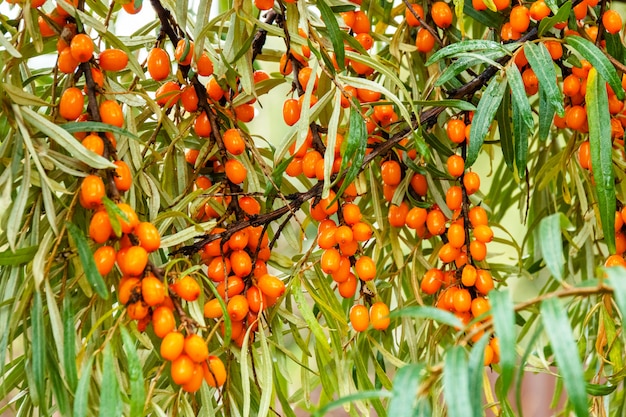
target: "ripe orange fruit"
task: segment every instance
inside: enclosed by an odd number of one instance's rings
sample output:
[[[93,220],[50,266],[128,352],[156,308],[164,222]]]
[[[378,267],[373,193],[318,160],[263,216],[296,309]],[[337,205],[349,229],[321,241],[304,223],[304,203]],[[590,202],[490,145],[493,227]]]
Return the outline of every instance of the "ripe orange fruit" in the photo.
[[[481,242],[486,243],[491,242],[493,239],[493,232],[491,228],[487,225],[480,225],[476,227],[475,227],[473,231],[473,235],[475,239]]]
[[[369,313],[367,307],[361,304],[357,304],[350,309],[349,318],[353,328],[355,331],[360,332],[367,330],[369,323]]]
[[[156,306],[160,304],[165,300],[166,294],[166,288],[163,282],[154,276],[150,274],[141,280],[141,291],[144,302],[150,306]]]
[[[228,180],[235,184],[242,184],[247,176],[247,170],[243,164],[239,161],[235,159],[229,159],[225,165],[225,170],[226,176]]]
[[[202,364],[204,376],[205,380],[209,386],[214,387],[221,387],[225,383],[227,376],[226,370],[224,365],[222,361],[216,356],[210,356],[207,362]]]
[[[185,275],[174,283],[169,286],[175,294],[176,293],[181,299],[191,302],[196,300],[199,296],[201,291],[201,287],[195,279],[190,276]]]
[[[211,137],[212,127],[210,121],[205,111],[203,111],[198,115],[194,121],[194,130],[196,134],[200,137]]]
[[[454,154],[449,157],[447,161],[447,168],[450,175],[456,178],[461,176],[464,171],[464,160],[461,156]]]
[[[179,357],[172,361],[171,368],[171,376],[173,381],[178,385],[182,385],[190,381],[193,375],[195,365],[189,356],[183,353]]]
[[[527,32],[530,22],[530,11],[525,6],[519,5],[514,7],[513,7],[510,13],[510,18],[509,16],[511,26],[514,30],[520,33]]]
[[[405,11],[405,19],[408,25],[414,27],[419,26],[420,24],[419,20],[415,18],[414,14],[408,7]],[[418,15],[423,21],[425,18],[424,10],[422,6],[418,4],[411,4],[411,7],[417,16]]]
[[[163,338],[169,333],[173,331],[176,325],[175,320],[174,314],[172,309],[166,306],[158,306],[153,312],[152,316],[152,320],[153,328],[155,333],[159,338]]]
[[[179,64],[187,66],[190,65],[194,54],[194,43],[188,40],[184,39],[180,39],[177,44],[174,54],[176,60]]]
[[[99,272],[103,276],[108,274],[113,268],[115,264],[116,257],[116,253],[114,248],[110,246],[102,246],[95,250],[93,255],[96,266]]]
[[[427,53],[431,51],[434,47],[435,43],[435,39],[433,35],[427,30],[421,27],[418,31],[416,39],[416,46],[419,52]]]
[[[229,298],[235,295],[241,294],[245,288],[245,284],[241,277],[234,275],[228,277],[227,281],[228,286],[226,291],[226,280],[222,281],[217,285],[216,289],[219,295],[223,298],[225,298],[227,293]]]
[[[337,249],[333,248],[330,248],[323,251],[320,261],[321,269],[327,274],[331,274],[335,272],[339,268],[339,264],[341,259],[341,255]]]
[[[508,8],[510,5],[510,0],[494,0],[494,3],[498,11],[501,11]]]
[[[355,270],[359,278],[364,281],[368,281],[373,280],[376,276],[376,265],[374,261],[368,256],[363,255],[356,260],[355,266]]]
[[[406,225],[410,228],[416,230],[421,227],[424,227],[426,222],[427,216],[427,212],[424,208],[418,207],[413,207],[408,211],[406,218]]]
[[[131,188],[132,182],[132,174],[129,167],[123,160],[118,160],[113,163],[116,165],[114,181],[117,189],[121,192],[127,191]],[[85,140],[91,136],[95,136],[90,134]]]
[[[132,299],[137,299],[141,292],[141,286],[140,279],[135,277],[123,277],[120,282],[117,288],[118,298],[120,304],[125,305]]]
[[[362,242],[369,240],[372,236],[373,232],[370,226],[366,223],[359,221],[352,226],[353,236],[355,241]]]
[[[69,120],[74,120],[78,118],[81,114],[83,110],[84,104],[84,97],[80,89],[74,87],[70,87],[64,91],[61,97],[59,104],[59,113],[64,119]]]
[[[619,33],[621,30],[623,25],[621,16],[617,11],[613,10],[608,10],[604,12],[602,18],[602,22],[604,27],[609,33],[614,34]],[[586,10],[586,3],[585,8]]]
[[[463,267],[461,281],[463,285],[467,287],[474,286],[477,278],[477,272],[475,267],[471,265],[467,264]]]
[[[581,86],[581,82],[579,78],[573,74],[569,74],[563,81],[563,85],[562,89],[564,94],[569,97],[574,97],[579,94]]]
[[[485,259],[486,257],[487,251],[485,243],[481,242],[477,240],[473,240],[470,244],[469,249],[470,249],[470,253],[473,259],[477,261],[481,261]]]
[[[486,315],[490,310],[490,305],[488,300],[483,297],[475,297],[471,302],[471,310],[473,317],[477,318],[483,316],[482,318],[485,319],[484,315]]]
[[[537,0],[531,4],[530,11],[530,15],[533,20],[539,21],[551,14],[551,10],[547,5],[544,0]]]
[[[583,169],[591,169],[591,162],[590,143],[587,139],[586,141],[582,142],[579,147],[578,154],[578,159],[580,164]]]
[[[139,245],[144,248],[147,252],[151,252],[155,251],[159,248],[160,244],[160,235],[156,227],[152,223],[148,222],[140,222],[135,228],[134,232],[139,241]]]
[[[351,203],[347,203],[342,206],[342,213],[344,221],[347,225],[352,226],[357,223],[361,220],[362,216],[359,206],[355,204]]]
[[[95,209],[102,205],[102,199],[106,193],[106,189],[103,180],[98,176],[92,174],[84,178],[81,184],[80,197],[81,205],[88,209]]]
[[[238,203],[240,207],[247,215],[251,216],[260,214],[261,208],[260,204],[254,197],[248,196],[240,197]]]
[[[381,174],[383,183],[392,186],[398,185],[402,178],[402,170],[400,165],[397,161],[393,160],[389,160],[382,163],[381,168]]]
[[[464,288],[460,288],[459,290],[454,293],[454,309],[458,312],[466,312],[470,311],[471,307],[472,299],[470,294],[468,290]]]
[[[494,282],[490,272],[481,268],[480,270],[477,270],[477,277],[475,285],[476,290],[482,294],[486,294],[494,288]]]
[[[179,100],[181,95],[181,90],[180,86],[177,82],[171,81],[167,81],[160,86],[155,93],[155,100],[159,106],[169,108],[176,104]]]
[[[488,217],[485,209],[479,206],[475,206],[470,210],[468,215],[470,222],[474,228],[478,227],[480,225],[488,225]]]
[[[458,249],[462,248],[465,243],[465,230],[462,225],[457,223],[452,223],[449,227],[447,232],[448,242],[454,247]]]
[[[74,72],[80,63],[72,56],[71,52],[71,48],[68,46],[59,53],[57,64],[59,71],[60,71],[66,74],[70,74]]]
[[[446,205],[453,211],[460,209],[462,205],[463,200],[463,196],[461,187],[456,185],[449,188],[446,193]]]
[[[214,68],[213,64],[207,53],[204,51],[196,63],[197,67],[197,71],[199,75],[204,76],[209,76],[213,74]]]
[[[219,299],[215,298],[210,300],[206,302],[203,309],[203,313],[205,317],[215,319],[223,317],[223,311]]]
[[[100,68],[106,71],[121,71],[127,66],[128,62],[128,55],[123,51],[119,49],[107,49],[100,52],[98,60],[99,62]]]
[[[338,284],[337,288],[340,295],[344,298],[350,298],[354,296],[357,288],[358,280],[354,274],[350,273],[345,281]]]
[[[438,255],[440,260],[444,263],[451,263],[455,261],[460,254],[460,249],[455,247],[449,242],[443,245],[439,250]]]
[[[290,126],[295,125],[298,121],[300,117],[301,109],[298,100],[292,98],[286,100],[283,104],[283,118],[286,124]]]
[[[118,258],[118,265],[123,275],[136,276],[140,276],[143,272],[147,264],[148,260],[148,254],[145,249],[140,246],[132,246],[128,248],[122,262]]]
[[[238,276],[242,278],[247,277],[252,271],[252,261],[250,255],[244,250],[236,250],[231,253],[230,258],[232,271]]]
[[[410,184],[412,189],[420,196],[426,196],[428,189],[427,179],[423,174],[415,173],[411,179]]]
[[[452,119],[447,122],[446,131],[447,135],[450,140],[455,143],[463,143],[465,140],[465,131],[466,125],[462,120],[456,119]]]
[[[266,274],[257,279],[257,286],[261,292],[265,295],[269,297],[275,298],[279,297],[283,295],[285,291],[285,285],[283,281],[272,275]]]
[[[262,10],[270,10],[274,5],[274,0],[254,0],[254,4],[257,9]]]
[[[370,21],[368,17],[363,10],[358,10],[354,12],[354,23],[352,29],[355,34],[364,33],[369,33],[371,28]]]
[[[87,149],[101,156],[104,154],[105,147],[103,139],[99,136],[95,134],[90,134],[83,139],[81,143]]]
[[[190,359],[197,363],[199,363],[207,360],[209,356],[209,352],[208,347],[206,343],[202,337],[197,334],[190,334],[185,338],[184,345],[184,353],[189,356]]]
[[[92,58],[94,50],[94,45],[92,39],[87,35],[82,33],[78,34],[72,38],[70,45],[72,57],[79,62],[87,62]]]
[[[535,72],[530,68],[525,69],[522,74],[522,79],[524,84],[527,95],[532,95],[538,92],[539,82]]]
[[[582,130],[587,123],[587,116],[586,109],[579,105],[574,105],[567,110],[565,119],[567,127],[576,130]]]
[[[101,103],[99,108],[101,120],[104,123],[113,125],[118,127],[122,127],[124,119],[122,110],[120,106],[116,101],[112,100],[106,100]]]
[[[446,228],[445,224],[446,222],[445,216],[443,214],[440,210],[432,210],[428,212],[426,223],[428,231],[433,235],[440,235],[444,233]]]
[[[420,287],[423,292],[427,294],[432,295],[439,291],[442,285],[444,278],[443,274],[441,270],[436,268],[434,268],[427,271],[424,276],[421,282]]]
[[[138,301],[130,304],[127,308],[127,312],[129,317],[134,320],[141,320],[148,317],[149,311],[149,307],[142,301]]]
[[[240,321],[246,318],[249,310],[248,302],[246,297],[240,294],[241,295],[236,295],[229,299],[227,306],[227,311],[232,321]]]
[[[479,190],[480,186],[480,178],[478,174],[471,171],[466,173],[463,177],[463,184],[466,190],[466,193],[469,195],[473,194]]]
[[[370,322],[373,328],[377,330],[386,330],[390,324],[389,311],[389,307],[383,302],[375,302],[370,308],[369,314],[370,318]]]
[[[117,217],[121,225],[122,232],[127,234],[133,232],[135,228],[139,223],[138,217],[134,209],[125,203],[118,203],[117,206],[126,216],[126,220],[119,216]]]
[[[184,391],[188,393],[194,393],[198,391],[201,387],[204,376],[202,365],[200,363],[196,363],[193,369],[192,376],[189,381],[181,386]]]
[[[175,360],[182,354],[184,349],[185,339],[181,332],[174,331],[169,333],[162,339],[160,347],[160,353],[163,359],[171,361]]]
[[[167,78],[170,73],[170,59],[168,53],[164,49],[158,48],[153,48],[148,55],[147,62],[147,66],[148,72],[152,78],[156,81],[161,81]]]
[[[437,26],[444,29],[450,26],[452,22],[453,17],[451,8],[448,4],[442,1],[436,1],[431,7],[430,13],[433,20]]]
[[[245,150],[245,142],[241,136],[238,129],[227,129],[222,136],[223,143],[227,151],[234,155],[238,155],[242,154]]]

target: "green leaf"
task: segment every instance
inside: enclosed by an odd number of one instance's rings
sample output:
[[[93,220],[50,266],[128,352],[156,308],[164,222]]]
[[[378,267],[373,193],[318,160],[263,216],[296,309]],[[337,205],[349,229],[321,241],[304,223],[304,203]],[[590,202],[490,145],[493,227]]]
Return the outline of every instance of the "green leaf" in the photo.
[[[573,405],[576,416],[581,417],[588,416],[588,409],[586,389],[586,383],[578,351],[577,344],[574,339],[567,314],[561,302],[558,298],[547,298],[541,304],[541,312],[540,316],[546,333],[548,337],[566,389],[568,393],[569,400]]]
[[[125,136],[134,140],[140,140],[139,137],[128,130],[112,125],[100,122],[89,121],[87,122],[73,122],[65,123],[58,126],[63,129],[69,133],[86,132],[109,132],[118,134],[122,136]]]
[[[103,205],[107,213],[112,229],[116,236],[121,237],[122,235],[122,231],[121,220],[128,222],[129,220],[126,215],[112,200],[105,196],[104,196],[102,200]]]
[[[144,382],[144,377],[142,371],[142,366],[133,340],[125,327],[120,327],[124,350],[128,360],[128,365],[127,372],[129,380],[130,390],[130,416],[137,416],[144,415],[143,410],[146,396]]]
[[[89,391],[91,380],[91,376],[93,361],[95,356],[89,356],[82,369],[82,374],[75,393],[73,412],[74,417],[85,417],[88,415],[89,407]]]
[[[121,415],[121,409],[122,403],[116,373],[113,353],[110,342],[104,346],[102,369],[102,378],[100,390],[99,417],[115,417]]]
[[[596,384],[590,383],[586,383],[586,390],[589,395],[596,396],[604,396],[608,395],[612,393],[617,389],[618,385],[612,385],[612,386]]]
[[[624,46],[622,43],[621,38],[619,33],[613,34],[606,32],[603,35],[606,42],[606,47],[607,53],[613,57],[619,62],[623,62],[625,53]]]
[[[342,32],[337,21],[337,16],[326,3],[324,0],[319,0],[316,4],[320,12],[331,41],[336,58],[336,61],[339,67],[339,71],[345,69],[345,53]]]
[[[569,15],[572,7],[571,1],[566,1],[559,9],[557,13],[550,17],[542,19],[540,22],[538,30],[538,36],[540,37],[547,31],[554,27],[558,23],[562,22],[567,21]]]
[[[564,262],[563,255],[563,247],[560,224],[561,213],[556,213],[542,219],[540,223],[539,234],[541,249],[545,263],[551,273],[557,280],[562,281],[563,279]]]
[[[506,80],[499,76],[495,76],[491,81],[483,93],[477,108],[472,124],[466,161],[466,167],[470,167],[476,160],[483,143],[484,139],[488,132],[506,89],[507,84]]]
[[[307,302],[301,289],[301,280],[305,278],[299,274],[291,280],[291,287],[292,285],[291,293],[301,314],[309,329],[313,334],[318,344],[326,351],[330,352],[330,346],[328,342],[328,338],[308,303]]]
[[[545,141],[548,137],[551,129],[553,125],[553,121],[556,110],[553,104],[548,98],[546,93],[544,89],[543,90],[540,85],[539,92],[539,110],[538,114],[539,118],[539,129],[538,136],[540,140]]]
[[[515,328],[515,315],[514,308],[508,289],[502,289],[497,291],[491,291],[489,294],[489,299],[491,306],[491,314],[493,318],[495,332],[500,344],[500,361],[502,382],[500,396],[505,398],[513,379],[513,374],[515,367],[516,343]]]
[[[524,43],[524,52],[526,57],[538,80],[540,90],[544,91],[545,97],[548,101],[556,110],[560,117],[564,115],[563,99],[561,91],[557,83],[557,76],[553,61],[547,49],[543,43],[536,45],[530,42]]]
[[[592,165],[601,223],[605,241],[611,254],[615,252],[615,228],[616,197],[612,157],[611,118],[608,108],[608,97],[603,76],[593,68],[589,72],[587,80],[587,89],[585,99],[587,104],[586,108],[589,128],[589,136]]]
[[[63,346],[64,350],[63,354],[64,358],[65,372],[69,387],[72,391],[76,390],[78,382],[78,378],[76,362],[76,342],[75,337],[76,331],[74,325],[74,316],[72,310],[70,297],[63,297],[63,329],[64,341]]]
[[[608,277],[608,283],[613,289],[613,296],[621,314],[622,319],[622,336],[626,338],[626,334],[623,329],[626,329],[626,269],[622,267],[613,267],[604,269]]]
[[[2,83],[3,88],[9,96],[11,100],[17,104],[25,106],[50,106],[50,103],[47,102],[36,96],[29,93],[23,89],[8,83]]]
[[[65,149],[74,157],[78,160],[83,162],[96,169],[115,168],[112,162],[96,154],[85,147],[65,130],[50,121],[40,114],[27,107],[20,108],[25,120],[33,126],[59,144],[60,147]]]
[[[444,397],[448,410],[448,416],[453,417],[469,417],[473,416],[473,410],[468,410],[468,406],[471,402],[469,391],[469,381],[468,362],[464,348],[460,346],[455,346],[448,349],[444,358],[443,381],[443,391]]]
[[[471,407],[474,416],[482,416],[483,407],[482,396],[483,379],[485,367],[484,362],[484,355],[486,346],[488,345],[491,337],[491,333],[485,333],[476,344],[473,345],[471,351],[468,365],[469,377],[469,393],[471,401]]]
[[[498,124],[498,128],[502,153],[507,167],[512,173],[514,170],[514,145],[513,134],[511,128],[511,122],[512,118],[511,113],[511,103],[510,94],[505,93],[501,103],[496,114],[496,119]]]
[[[419,386],[422,380],[421,374],[424,369],[424,365],[420,364],[413,364],[402,367],[398,370],[394,378],[393,384],[392,397],[389,403],[388,410],[388,415],[396,417],[413,417],[416,413],[416,404],[418,400],[417,395]]]
[[[503,55],[510,52],[506,49],[498,42],[486,40],[467,40],[456,43],[453,43],[435,52],[427,61],[425,65],[428,66],[444,58],[459,54],[462,54],[466,52],[475,52],[483,50],[495,51],[493,50],[501,51]]]
[[[426,100],[419,100],[413,101],[413,104],[426,106],[437,107],[456,108],[460,110],[467,111],[475,111],[476,107],[471,103],[463,100],[453,99],[445,99],[443,100],[436,100],[432,101]]]
[[[38,247],[36,246],[31,246],[27,247],[21,248],[15,250],[15,252],[11,251],[10,249],[0,252],[0,266],[15,266],[25,264],[31,261],[34,257],[37,251]]]
[[[624,90],[621,84],[621,78],[619,77],[615,68],[601,50],[593,43],[580,36],[568,36],[565,38],[567,45],[570,46],[585,59],[590,62],[592,66],[603,79],[607,81],[617,96],[620,100],[624,100]]]
[[[352,109],[350,113],[348,138],[344,140],[342,147],[342,160],[340,173],[346,172],[342,183],[336,195],[338,199],[341,196],[344,190],[352,183],[359,173],[364,160],[367,144],[367,132],[364,119],[359,111]]]
[[[371,399],[378,398],[388,398],[392,397],[392,393],[388,391],[382,390],[371,390],[367,391],[362,391],[342,397],[338,399],[328,403],[314,412],[311,417],[321,417],[326,415],[330,411],[352,402]]]
[[[34,403],[43,407],[46,402],[45,390],[46,372],[46,363],[45,359],[46,353],[46,339],[45,335],[43,311],[41,292],[35,291],[33,298],[33,304],[31,308],[31,319],[32,341],[31,347],[32,351],[31,362],[37,401],[33,400]]]
[[[525,177],[528,149],[528,140],[534,124],[531,107],[524,89],[523,81],[520,73],[516,65],[507,66],[506,72],[512,96],[512,113],[515,165],[520,178]]]
[[[454,328],[459,328],[463,327],[463,323],[453,314],[447,311],[437,308],[429,306],[413,306],[411,307],[405,307],[392,311],[389,316],[390,318],[403,317],[407,317],[428,319],[436,321]]]
[[[82,231],[72,223],[68,222],[66,225],[69,233],[73,240],[77,250],[88,281],[93,289],[101,298],[106,299],[109,297],[109,292],[105,283],[101,275],[96,266],[94,258],[87,241]]]

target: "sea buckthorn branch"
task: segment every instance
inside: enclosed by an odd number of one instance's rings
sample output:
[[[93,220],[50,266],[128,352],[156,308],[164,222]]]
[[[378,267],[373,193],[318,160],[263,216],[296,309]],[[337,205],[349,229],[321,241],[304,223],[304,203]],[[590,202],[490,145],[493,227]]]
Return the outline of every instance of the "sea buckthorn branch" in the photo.
[[[266,41],[267,35],[267,31],[263,29],[259,29],[255,35],[252,44],[252,62],[254,62],[257,56],[262,53],[262,50]],[[283,17],[272,9],[265,14],[265,18],[264,23],[271,25],[277,20],[280,25]]]

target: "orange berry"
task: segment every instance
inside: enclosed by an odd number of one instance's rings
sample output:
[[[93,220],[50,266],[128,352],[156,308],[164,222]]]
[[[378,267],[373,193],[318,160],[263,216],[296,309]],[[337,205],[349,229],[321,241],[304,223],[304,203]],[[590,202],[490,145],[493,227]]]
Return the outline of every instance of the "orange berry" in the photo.
[[[586,141],[582,142],[579,147],[578,154],[578,159],[580,164],[583,169],[591,169],[591,158],[590,143],[587,139]]]
[[[225,165],[225,170],[226,176],[228,180],[235,184],[242,184],[246,178],[248,173],[244,165],[239,161],[235,159],[229,159]]]
[[[344,298],[350,298],[354,296],[357,288],[358,280],[354,274],[350,273],[345,281],[337,284],[339,294]]]
[[[231,266],[233,273],[238,276],[243,278],[248,276],[252,271],[252,261],[250,255],[244,250],[234,250],[230,256]]]
[[[172,361],[176,360],[183,352],[185,339],[181,333],[174,331],[169,333],[162,339],[160,347],[160,353],[163,359],[167,360]]]
[[[367,307],[361,304],[357,304],[350,309],[349,318],[353,328],[355,331],[360,332],[367,330],[369,323],[369,313]]]
[[[136,227],[134,232],[139,241],[139,245],[144,248],[148,252],[152,252],[157,250],[160,246],[160,235],[157,228],[153,224],[149,222],[140,222]]]
[[[81,184],[80,194],[81,204],[84,207],[90,209],[95,209],[102,205],[102,199],[105,195],[106,191],[103,180],[99,176],[93,175],[89,175],[84,178]]]
[[[435,39],[433,35],[427,30],[421,27],[418,31],[416,39],[416,47],[419,52],[427,53],[431,51],[434,47],[435,43]]]
[[[448,242],[443,245],[439,250],[438,255],[440,260],[444,263],[453,263],[460,254],[460,250]]]
[[[470,244],[469,249],[470,249],[470,253],[473,259],[477,261],[481,261],[485,259],[486,257],[487,251],[485,243],[481,242],[477,240],[473,240]]]
[[[119,49],[107,49],[100,52],[98,59],[99,64],[102,70],[109,71],[120,71],[124,69],[127,65],[128,61],[128,55],[123,51]]]
[[[465,131],[466,125],[462,120],[456,119],[452,119],[447,122],[446,131],[447,135],[450,140],[455,143],[463,143],[465,140]]]
[[[489,271],[481,269],[477,270],[477,278],[475,283],[475,287],[478,292],[485,295],[494,288],[494,282],[492,277]]]
[[[471,307],[472,299],[470,294],[468,290],[463,288],[461,288],[454,293],[454,309],[458,312],[466,312],[470,311]]]
[[[149,313],[149,307],[142,301],[138,301],[128,305],[127,310],[128,315],[131,319],[136,320],[141,320],[147,317]]]
[[[83,110],[84,104],[84,97],[80,89],[74,87],[70,87],[64,91],[61,97],[59,104],[59,113],[64,119],[69,120],[74,120],[78,118],[81,114]]]
[[[338,250],[334,248],[326,249],[322,254],[320,261],[321,267],[323,271],[327,274],[331,274],[339,269],[339,264],[341,259],[341,255]]]
[[[471,195],[478,191],[480,187],[480,178],[478,174],[471,171],[466,173],[463,177],[463,184],[465,188],[468,195]]]
[[[406,223],[406,218],[408,214],[409,210],[408,205],[404,200],[399,207],[392,204],[389,209],[388,216],[388,221],[392,227],[404,227]]]
[[[461,281],[463,285],[467,287],[474,286],[476,281],[477,276],[477,272],[475,267],[471,265],[467,264],[463,267]]]
[[[104,276],[108,274],[113,268],[115,264],[116,257],[116,253],[114,248],[110,246],[102,246],[95,250],[93,255],[95,263],[99,273]]]
[[[206,343],[202,337],[197,334],[190,334],[185,338],[184,343],[184,353],[193,361],[197,363],[203,362],[207,360],[209,356],[209,352],[208,347]]]
[[[292,126],[296,124],[299,120],[301,111],[300,104],[296,99],[291,98],[286,100],[283,104],[283,116],[284,120],[287,125]]]
[[[526,32],[528,29],[530,22],[530,14],[529,10],[525,6],[519,5],[512,8],[509,19],[511,25],[514,30],[521,33]]]
[[[359,242],[363,242],[369,240],[372,236],[373,232],[371,228],[367,223],[361,222],[357,222],[352,226],[353,236],[355,240]]]
[[[117,206],[124,214],[127,218],[125,219],[118,215],[117,218],[121,226],[122,232],[127,234],[133,232],[135,228],[139,223],[138,217],[134,209],[125,203],[118,203]]]
[[[444,233],[446,227],[445,225],[446,221],[445,217],[441,211],[437,210],[432,210],[428,213],[426,222],[428,231],[433,235],[440,235]]]
[[[89,228],[89,235],[95,242],[100,244],[106,242],[111,236],[113,232],[109,217],[106,211],[102,210],[95,213],[90,221]]]
[[[159,338],[163,338],[169,333],[173,331],[176,325],[174,315],[172,309],[166,306],[159,306],[153,311],[152,318],[153,329],[155,333]]]
[[[193,376],[194,369],[195,365],[189,356],[183,353],[179,357],[172,361],[171,368],[171,376],[173,381],[178,385],[182,385],[190,381]]]
[[[205,380],[209,386],[214,387],[220,387],[224,384],[227,377],[226,370],[222,361],[218,357],[214,356],[209,356],[208,362],[202,364],[204,376]]]
[[[448,241],[452,247],[459,249],[463,247],[465,243],[465,230],[462,225],[457,223],[452,223],[448,229],[447,233]]]
[[[463,196],[461,187],[456,185],[449,188],[446,193],[446,204],[450,210],[454,211],[460,209],[462,205],[463,200]]]
[[[190,65],[194,54],[194,43],[188,40],[184,39],[180,39],[177,44],[174,54],[176,61],[180,64],[186,66]]]
[[[490,310],[490,305],[488,300],[483,297],[475,297],[471,302],[471,310],[473,317],[477,318],[482,317],[483,320],[487,314]]]
[[[354,12],[354,23],[352,29],[355,34],[364,33],[369,33],[371,28],[370,21],[367,15],[362,10],[358,10]]]
[[[444,278],[443,274],[441,270],[436,268],[434,268],[427,271],[422,279],[420,286],[421,290],[425,293],[431,295],[435,294],[441,288]]]
[[[390,324],[389,311],[389,307],[385,303],[381,302],[375,302],[370,308],[369,314],[370,318],[370,322],[373,328],[377,330],[386,330]]]
[[[421,227],[424,227],[426,222],[428,212],[424,208],[418,207],[414,207],[409,210],[406,216],[406,225],[410,228],[415,230]]]
[[[191,302],[195,301],[199,296],[201,292],[201,288],[197,281],[193,278],[191,276],[185,275],[169,286],[173,292],[177,294],[181,299]]]
[[[242,295],[236,295],[229,299],[227,306],[227,311],[231,319],[235,321],[240,321],[244,319],[248,314],[249,308],[248,302],[246,297]]]
[[[491,242],[493,239],[493,232],[491,228],[487,225],[479,225],[474,228],[473,233],[474,238],[479,241],[485,243]]]
[[[608,10],[604,12],[602,18],[602,22],[604,27],[608,32],[612,34],[616,34],[620,32],[623,26],[622,19],[620,15],[617,11],[613,10]]]
[[[261,292],[265,295],[269,297],[275,298],[279,297],[283,295],[285,291],[285,284],[279,279],[272,275],[266,274],[257,279],[257,286]]]
[[[181,388],[186,392],[190,393],[194,393],[198,391],[201,387],[204,376],[202,365],[198,363],[196,363],[193,369],[192,376],[189,381],[182,385]]]
[[[415,173],[411,179],[410,183],[411,187],[416,194],[420,196],[426,196],[428,189],[427,179],[423,174]]]
[[[227,129],[222,136],[223,143],[227,151],[234,155],[238,155],[242,154],[245,150],[245,142],[237,129]]]
[[[363,255],[356,260],[355,266],[355,270],[359,278],[363,281],[368,281],[373,280],[376,276],[376,265],[374,261],[368,256]]]
[[[78,34],[72,38],[70,45],[72,57],[77,61],[82,63],[88,61],[92,58],[94,50],[94,45],[92,39],[87,35],[82,33]]]
[[[148,72],[152,78],[156,81],[161,81],[167,78],[170,73],[171,68],[169,55],[164,49],[158,48],[154,48],[148,53],[147,64]]]
[[[205,111],[203,111],[198,115],[194,121],[194,130],[196,134],[200,137],[210,137],[212,132],[212,127],[209,119]]]
[[[132,300],[136,300],[141,292],[141,284],[139,278],[133,277],[123,277],[120,281],[117,289],[118,299],[121,305],[126,305]]]
[[[57,63],[59,71],[66,74],[70,74],[74,72],[80,63],[72,56],[71,51],[71,47],[68,46],[60,52]]]
[[[118,265],[123,275],[136,276],[140,276],[143,272],[147,264],[148,260],[148,253],[143,247],[139,246],[132,246],[127,249],[122,263],[118,258]]]
[[[461,176],[463,174],[465,166],[464,165],[464,160],[461,156],[454,154],[449,157],[447,161],[447,168],[450,175],[456,178]]]
[[[229,298],[242,293],[245,288],[245,284],[241,277],[234,275],[233,276],[229,276],[227,282],[228,286],[226,291],[226,280],[222,281],[217,285],[216,289],[218,293],[222,298],[226,298],[226,293]]]
[[[219,299],[215,298],[206,302],[203,309],[203,313],[205,317],[215,319],[223,317],[223,311]]]
[[[576,130],[582,130],[587,122],[587,116],[586,109],[579,105],[574,105],[567,110],[565,118],[567,127]]]
[[[392,160],[384,161],[381,167],[381,171],[382,179],[383,183],[392,186],[398,185],[402,178],[402,170],[400,164],[396,161]]]
[[[408,25],[414,27],[421,25],[419,21],[409,9],[408,7],[405,11],[405,19]],[[424,10],[422,6],[418,4],[411,4],[411,7],[417,16],[418,15],[423,21],[425,18]]]
[[[537,93],[539,85],[538,79],[532,68],[528,68],[522,72],[522,79],[524,84],[527,95],[532,95]]]
[[[104,123],[112,125],[119,127],[123,126],[124,119],[122,110],[120,105],[116,101],[112,100],[106,100],[100,104],[99,109],[101,120]]]
[[[448,4],[442,1],[436,1],[431,7],[430,13],[433,20],[437,26],[444,29],[450,26],[452,22],[453,17],[451,8]]]
[[[495,4],[497,10],[500,11],[507,9],[510,5],[510,0],[494,0],[494,4]]]
[[[166,290],[165,286],[162,281],[151,275],[144,277],[141,281],[141,287],[142,297],[145,303],[151,306],[156,306],[160,304],[165,300],[166,294]]]
[[[197,71],[199,75],[204,76],[209,76],[213,74],[214,68],[213,64],[207,53],[204,51],[196,63],[197,67]]]

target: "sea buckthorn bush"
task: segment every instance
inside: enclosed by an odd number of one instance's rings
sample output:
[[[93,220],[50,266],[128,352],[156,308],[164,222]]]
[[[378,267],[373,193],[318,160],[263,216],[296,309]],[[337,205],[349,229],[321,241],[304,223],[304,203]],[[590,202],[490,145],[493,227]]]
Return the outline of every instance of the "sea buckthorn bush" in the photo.
[[[624,329],[626,309],[626,165],[624,144],[626,71],[621,4],[604,1],[414,0],[246,0],[235,2],[12,0],[1,3],[0,170],[0,383],[2,415],[118,416],[122,415],[321,416],[337,408],[346,415],[441,416],[523,415],[524,405],[538,393],[521,386],[537,372],[555,387],[543,415],[624,415]]]

